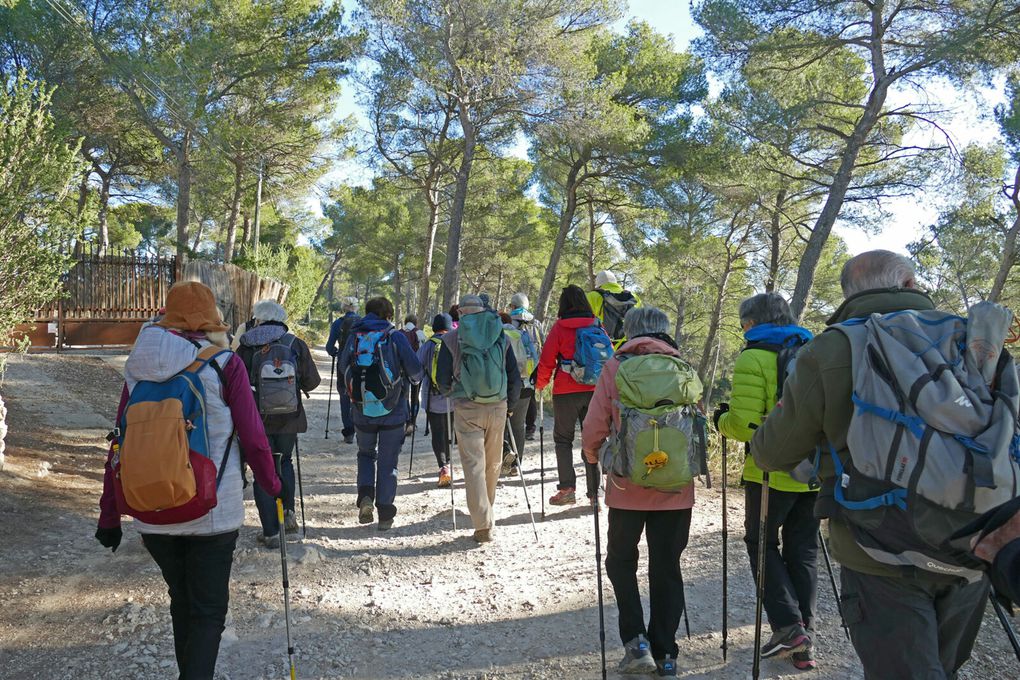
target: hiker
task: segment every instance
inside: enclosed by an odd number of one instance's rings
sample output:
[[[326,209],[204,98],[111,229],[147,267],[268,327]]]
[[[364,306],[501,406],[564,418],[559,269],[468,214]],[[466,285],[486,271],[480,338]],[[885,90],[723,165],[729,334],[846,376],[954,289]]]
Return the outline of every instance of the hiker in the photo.
[[[346,297],[341,302],[341,309],[344,313],[333,322],[326,346],[326,351],[334,362],[338,359],[340,354],[346,346],[353,328],[361,319],[357,312],[357,299],[353,297]],[[345,443],[350,444],[355,441],[355,430],[350,397],[344,385],[341,372],[341,379],[337,381],[336,388],[339,396],[342,426],[342,436]]]
[[[209,287],[191,281],[175,283],[168,292],[164,319],[141,331],[124,367],[125,382],[117,415],[117,430],[106,465],[96,539],[115,552],[122,539],[120,514],[131,513],[144,545],[160,569],[169,593],[176,659],[181,678],[212,679],[228,607],[230,574],[238,531],[244,521],[240,445],[259,485],[271,495],[279,495],[281,486],[242,360],[228,349],[227,330]],[[170,398],[169,388],[187,378],[187,395],[205,393],[196,403],[200,410],[185,424],[181,418],[152,418],[153,413],[186,406],[182,398]],[[178,455],[191,462],[178,466],[164,465]],[[194,497],[182,506],[177,491]],[[198,491],[215,489],[212,499]]]
[[[378,531],[391,529],[396,514],[397,464],[405,437],[405,427],[408,417],[408,390],[417,388],[423,377],[422,366],[404,335],[396,331],[391,321],[394,313],[393,305],[386,297],[375,297],[366,302],[366,316],[355,324],[338,363],[352,401],[358,445],[358,482],[357,503],[360,524],[373,522],[373,501],[379,513]]]
[[[626,339],[623,324],[624,317],[632,309],[642,305],[640,298],[617,283],[617,279],[614,273],[608,270],[602,270],[595,277],[595,289],[587,293],[587,298],[592,311],[600,321],[614,343],[614,349],[619,348]]]
[[[510,428],[504,432],[504,453],[501,475],[517,476],[523,456],[525,443],[525,423],[529,405],[533,402],[535,391],[530,382],[530,377],[537,366],[538,352],[528,333],[516,327],[509,313],[502,312],[500,316],[508,342],[514,353],[517,363],[522,386],[517,402],[508,405],[508,409],[512,415],[510,419]]]
[[[436,379],[441,391],[452,399],[454,406],[454,428],[461,458],[468,506],[474,530],[473,539],[479,543],[492,541],[494,525],[493,507],[502,458],[503,433],[508,415],[508,403],[518,402],[521,384],[517,361],[506,337],[499,316],[486,308],[479,295],[464,295],[459,302],[460,323],[456,329],[445,334],[439,353]]]
[[[436,378],[439,354],[438,350],[446,333],[452,329],[452,319],[448,314],[440,313],[433,318],[432,325],[433,335],[422,344],[418,352],[418,357],[426,373],[426,378],[422,382],[423,401],[430,430],[432,446],[439,468],[438,487],[448,487],[452,482],[450,468],[449,431],[448,420],[453,409],[451,400],[441,393]]]
[[[407,339],[413,352],[417,354],[422,344],[425,340],[425,336],[424,332],[417,328],[417,316],[410,314],[405,317],[403,326],[400,331]],[[412,436],[414,432],[416,422],[420,407],[420,389],[412,388],[408,390],[410,402],[408,413],[408,420],[405,427],[405,431],[408,436]]]
[[[453,304],[448,311],[448,313],[452,319],[452,329],[456,329],[458,326],[460,317],[459,304]]]
[[[842,611],[867,679],[953,679],[971,654],[984,612],[989,583],[970,555],[949,545],[948,536],[968,513],[958,510],[968,504],[978,513],[1010,499],[1020,465],[1004,448],[1016,430],[1015,413],[1020,400],[1015,364],[1002,347],[1013,315],[997,305],[982,302],[971,308],[968,320],[936,311],[932,300],[917,288],[913,266],[906,257],[878,249],[851,258],[842,269],[841,285],[845,300],[831,318],[829,330],[802,347],[784,388],[782,398],[752,438],[751,451],[757,465],[765,471],[792,471],[821,444],[817,473],[821,483],[815,515],[829,520],[831,553],[841,564]],[[865,476],[864,470],[876,471],[883,478]]]
[[[558,471],[557,492],[549,500],[550,505],[571,505],[575,503],[576,476],[573,457],[573,442],[576,429],[585,418],[595,385],[579,383],[572,374],[571,368],[575,353],[577,331],[586,327],[599,326],[583,290],[575,285],[569,285],[561,291],[557,319],[548,334],[541,353],[536,374],[535,389],[540,392],[552,379],[553,385],[554,427],[553,434]],[[585,464],[586,492],[589,500],[593,501],[598,490],[599,482],[598,466],[589,463],[582,458]]]
[[[801,670],[814,669],[813,648],[817,594],[818,520],[813,516],[817,493],[806,483],[796,481],[788,473],[774,472],[769,479],[763,606],[772,630],[771,639],[761,648],[762,659],[778,655],[789,656],[794,666]],[[714,415],[715,427],[725,438],[748,443],[764,418],[774,407],[788,368],[777,364],[793,356],[791,352],[812,338],[811,333],[797,324],[785,299],[777,293],[763,293],[744,299],[739,306],[739,319],[746,345],[735,362],[730,404],[720,404]],[[745,499],[745,541],[753,577],[757,583],[760,517],[763,475],[751,456],[746,456],[742,476]]]
[[[281,454],[281,464],[286,534],[298,538],[298,526],[295,510],[295,478],[293,458],[299,434],[307,431],[307,420],[301,393],[308,394],[320,384],[321,379],[307,344],[288,330],[286,310],[275,299],[263,299],[253,306],[254,325],[241,336],[238,354],[246,366],[267,437],[272,451]],[[267,493],[256,481],[254,488],[254,497],[262,529],[256,541],[272,549],[279,549],[279,524],[274,496]]]
[[[612,437],[610,450],[620,450],[639,477],[620,475],[624,467],[611,463],[603,468],[607,476],[605,502],[609,509],[606,569],[617,599],[620,635],[626,652],[618,667],[621,673],[657,673],[659,677],[675,677],[678,652],[676,635],[685,606],[683,582],[678,561],[688,542],[694,499],[693,468],[674,478],[653,479],[650,469],[641,476],[641,461],[658,449],[684,439],[679,430],[669,428],[685,417],[693,417],[693,405],[700,399],[702,385],[694,370],[682,360],[675,342],[668,334],[670,326],[666,314],[655,307],[635,309],[624,319],[628,340],[604,367],[586,414],[582,431],[582,446],[586,462],[597,466],[603,445]],[[650,618],[646,627],[637,578],[638,546],[643,531],[647,545]],[[679,463],[687,451],[670,450],[668,455]],[[627,417],[627,435],[617,440],[614,434],[623,431],[623,418]],[[637,437],[653,429],[653,438],[645,438],[645,449]],[[636,407],[648,407],[653,415],[637,415]],[[673,409],[655,408],[666,401]],[[621,403],[627,405],[627,415],[621,414]],[[692,410],[683,413],[682,406],[687,404]],[[662,488],[645,486],[662,482]]]
[[[529,299],[525,293],[519,292],[511,296],[510,307],[511,322],[515,328],[528,334],[533,347],[540,353],[544,344],[545,336],[542,324],[537,320],[529,309],[530,303]],[[538,398],[533,388],[525,416],[525,439],[529,441],[533,440],[535,436],[538,407]]]

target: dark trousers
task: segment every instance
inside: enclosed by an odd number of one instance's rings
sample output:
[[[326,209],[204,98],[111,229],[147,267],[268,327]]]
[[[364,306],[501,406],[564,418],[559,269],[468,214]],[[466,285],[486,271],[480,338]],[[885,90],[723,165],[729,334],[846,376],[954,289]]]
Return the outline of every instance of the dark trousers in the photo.
[[[922,578],[893,578],[868,575],[844,567],[841,571],[842,607],[854,646],[862,663],[866,680],[954,680],[957,672],[969,658],[982,621],[989,587],[986,579],[975,584],[939,582]]]
[[[369,425],[357,425],[358,463],[358,503],[366,496],[375,500],[375,504],[379,511],[379,519],[385,521],[393,518],[396,514],[395,501],[397,486],[397,464],[405,437],[404,425],[400,424],[387,426]]]
[[[237,530],[227,533],[209,536],[174,536],[150,534],[142,534],[144,545],[159,567],[168,588],[176,657],[180,680],[212,680],[229,603],[229,580],[234,550],[238,534]]]
[[[819,522],[814,516],[813,510],[817,494],[813,492],[782,492],[770,488],[768,498],[766,537],[764,606],[770,624],[773,630],[801,622],[808,627],[813,627],[817,597],[817,563],[819,548],[817,541]],[[751,563],[752,574],[757,583],[757,559],[759,540],[759,516],[761,501],[761,484],[748,482],[745,486],[745,543]],[[780,549],[780,531],[782,536],[782,546]]]
[[[297,440],[297,434],[266,434],[272,452],[283,454],[281,460],[283,504],[286,510],[294,511],[295,505],[295,472],[292,459]],[[263,490],[256,481],[253,492],[264,536],[276,536],[279,532],[279,523],[277,515],[275,498]]]
[[[347,437],[355,434],[355,428],[353,420],[352,403],[346,389],[343,384],[343,378],[338,385],[342,426],[342,436]]]
[[[432,449],[435,455],[439,469],[449,464],[450,457],[449,426],[449,419],[452,418],[451,414],[441,413],[434,413],[427,410],[427,415],[431,436]]]
[[[538,397],[534,390],[532,390],[531,398],[527,405],[526,418],[525,422],[527,431],[534,432],[536,427],[538,412]]]
[[[525,447],[525,424],[528,406],[534,396],[534,388],[526,387],[521,390],[520,398],[511,407],[510,428],[505,430],[504,443],[504,451],[511,451],[511,432],[513,436],[513,442],[516,446],[516,452],[519,466],[522,460]]]
[[[573,443],[577,426],[584,421],[593,392],[582,392],[557,395],[553,395],[554,419],[553,437],[558,469],[558,489],[576,488],[576,474],[574,470]],[[586,477],[586,491],[589,499],[597,493],[599,482],[598,466],[584,461]]]
[[[605,566],[617,600],[621,641],[625,644],[641,634],[647,635],[654,658],[661,659],[668,655],[675,658],[679,650],[675,638],[685,606],[683,581],[679,565],[679,559],[688,542],[692,513],[691,509],[666,511],[635,511],[610,508],[608,515],[608,536]],[[638,546],[643,530],[648,550],[648,571],[650,618],[646,628],[637,577],[639,551]]]
[[[420,408],[420,386],[408,383],[407,388],[409,395],[409,400],[408,423],[410,424],[416,421]]]

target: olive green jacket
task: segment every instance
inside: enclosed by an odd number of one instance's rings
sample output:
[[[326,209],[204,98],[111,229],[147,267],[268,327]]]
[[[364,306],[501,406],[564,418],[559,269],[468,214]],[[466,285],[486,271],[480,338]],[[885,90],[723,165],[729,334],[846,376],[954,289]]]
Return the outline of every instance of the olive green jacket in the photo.
[[[831,484],[824,484],[834,475],[834,467],[828,453],[828,443],[832,444],[844,460],[848,460],[847,436],[853,409],[852,401],[853,379],[849,341],[840,332],[824,332],[798,351],[796,368],[784,385],[784,395],[752,438],[751,449],[755,461],[762,469],[770,471],[791,471],[806,458],[813,457],[816,447],[823,447],[819,474],[824,486],[819,495],[816,515],[827,516],[832,505]],[[846,300],[829,320],[830,325],[876,313],[883,314],[906,310],[932,310],[935,306],[926,294],[912,289],[878,289],[859,293]],[[829,523],[831,552],[843,566],[863,573],[882,576],[904,576],[901,569],[880,564],[869,557],[857,546],[848,528],[842,520],[832,518]]]

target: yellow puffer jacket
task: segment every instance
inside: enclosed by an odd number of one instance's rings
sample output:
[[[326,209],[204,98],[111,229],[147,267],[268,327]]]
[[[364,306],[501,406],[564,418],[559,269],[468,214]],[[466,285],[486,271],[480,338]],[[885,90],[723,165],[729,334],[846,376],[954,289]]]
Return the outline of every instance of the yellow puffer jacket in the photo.
[[[777,354],[764,349],[746,349],[739,355],[735,365],[729,410],[719,418],[719,430],[722,435],[732,440],[743,442],[750,441],[756,429],[774,407],[777,390]],[[796,481],[785,472],[772,472],[770,476],[769,489],[791,492],[811,492],[807,484]],[[742,478],[748,482],[761,483],[763,475],[751,456],[746,456]]]

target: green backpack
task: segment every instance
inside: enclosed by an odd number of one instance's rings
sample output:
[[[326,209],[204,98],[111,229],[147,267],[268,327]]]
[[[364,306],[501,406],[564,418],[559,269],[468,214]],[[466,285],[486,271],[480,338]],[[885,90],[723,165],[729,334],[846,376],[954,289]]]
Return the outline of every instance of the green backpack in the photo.
[[[500,318],[493,312],[485,311],[461,317],[457,331],[460,354],[460,366],[452,396],[456,398],[464,398],[480,403],[494,403],[506,400],[508,387],[505,359],[507,342]]]
[[[667,492],[677,492],[687,486],[700,471],[698,447],[703,445],[703,438],[698,436],[699,414],[695,405],[702,393],[702,384],[694,370],[679,358],[662,354],[630,355],[617,355],[620,365],[615,380],[620,396],[618,406],[621,417],[621,425],[618,431],[614,428],[602,451],[602,466],[607,473],[627,478],[634,484]]]

